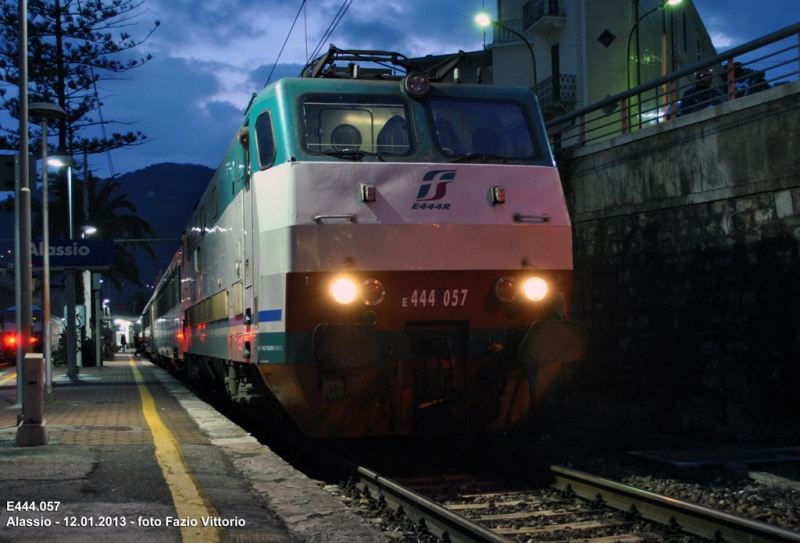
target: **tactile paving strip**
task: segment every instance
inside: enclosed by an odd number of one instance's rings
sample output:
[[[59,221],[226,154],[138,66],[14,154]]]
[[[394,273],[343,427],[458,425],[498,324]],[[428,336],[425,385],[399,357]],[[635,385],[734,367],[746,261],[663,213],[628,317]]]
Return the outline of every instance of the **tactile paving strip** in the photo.
[[[63,445],[117,445],[146,444],[153,441],[149,432],[140,427],[88,426],[74,427],[50,428],[50,439],[57,440]]]

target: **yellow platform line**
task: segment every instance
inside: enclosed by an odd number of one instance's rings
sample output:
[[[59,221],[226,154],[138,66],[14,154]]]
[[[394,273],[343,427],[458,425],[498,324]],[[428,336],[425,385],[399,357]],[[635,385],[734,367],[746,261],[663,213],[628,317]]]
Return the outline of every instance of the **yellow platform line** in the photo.
[[[1,379],[0,380],[0,386],[1,386],[10,381],[14,379],[16,379],[17,373],[16,375],[16,371],[14,371],[8,376]]]
[[[214,518],[218,516],[193,474],[184,457],[179,443],[163,422],[157,411],[154,400],[145,383],[134,361],[129,361],[141,396],[143,413],[153,435],[156,457],[172,496],[178,519],[194,519],[198,526],[181,526],[182,541],[187,543],[202,542],[218,542],[221,538],[220,528],[203,526],[202,518]]]

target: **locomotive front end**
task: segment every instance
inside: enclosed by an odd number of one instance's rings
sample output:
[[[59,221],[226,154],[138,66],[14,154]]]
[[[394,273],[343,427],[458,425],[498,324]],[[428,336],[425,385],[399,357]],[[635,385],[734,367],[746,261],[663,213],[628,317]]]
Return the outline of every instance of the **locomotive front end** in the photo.
[[[414,63],[397,54],[368,51],[345,52],[334,50],[303,72],[311,77],[281,79],[255,95],[223,160],[191,216],[180,246],[142,316],[143,352],[180,373],[213,381],[235,402],[248,403],[268,416],[286,413],[306,436],[320,438],[447,434],[511,428],[529,421],[563,365],[580,358],[586,342],[581,327],[568,320],[572,279],[572,232],[564,195],[534,95],[527,89],[441,83],[408,69]],[[355,62],[369,58],[382,67],[373,71],[356,69]],[[385,63],[394,63],[410,73],[400,78]],[[338,58],[351,62],[344,71],[331,64]]]
[[[282,89],[287,96],[295,94],[301,148],[294,150],[291,160],[254,175],[261,255],[260,316],[273,320],[259,325],[256,364],[267,387],[305,434],[318,437],[352,437],[419,434],[432,435],[514,427],[524,422],[542,399],[561,366],[581,357],[584,340],[581,328],[568,320],[572,278],[571,226],[560,181],[529,91],[470,86],[442,89],[435,85],[424,100],[408,99],[391,83],[325,82],[310,89],[295,82]],[[275,247],[286,248],[277,257]]]

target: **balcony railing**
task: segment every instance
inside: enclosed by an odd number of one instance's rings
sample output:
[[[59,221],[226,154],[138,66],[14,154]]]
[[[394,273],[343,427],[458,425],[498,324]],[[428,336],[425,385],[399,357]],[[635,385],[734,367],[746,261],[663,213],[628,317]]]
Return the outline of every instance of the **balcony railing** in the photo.
[[[522,28],[527,32],[532,31],[537,24],[541,22],[546,18],[556,18],[552,25],[545,25],[548,29],[552,26],[563,26],[563,20],[565,13],[562,0],[528,0],[523,6],[523,21]]]
[[[537,83],[538,91],[537,95],[540,106],[548,117],[547,112],[556,112],[563,113],[572,109],[576,102],[576,75],[572,74],[560,74],[556,76],[551,76]]]
[[[502,21],[502,27],[494,27],[494,41],[503,43],[508,42],[521,41],[519,37],[508,29],[521,33],[522,31],[522,26],[523,22],[519,19],[514,20],[506,20]]]

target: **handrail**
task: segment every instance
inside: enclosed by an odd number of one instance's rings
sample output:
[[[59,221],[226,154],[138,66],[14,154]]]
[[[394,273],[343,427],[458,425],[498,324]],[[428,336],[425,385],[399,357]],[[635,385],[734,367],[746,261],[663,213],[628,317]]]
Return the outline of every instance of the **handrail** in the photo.
[[[671,90],[667,92],[668,97],[672,93],[671,105],[675,103],[677,89],[676,82],[684,77],[691,76],[702,69],[727,62],[728,77],[726,82],[732,90],[734,66],[732,62],[734,58],[798,34],[798,43],[769,56],[792,49],[800,49],[800,22],[782,29],[706,59],[700,62],[657,78],[649,82],[609,97],[590,105],[548,121],[545,126],[549,131],[560,126],[564,126],[577,119],[581,119],[590,114],[621,103],[624,110],[629,99],[643,94],[649,91],[658,90],[664,86],[670,86]],[[800,63],[800,56],[794,58],[794,62]],[[789,74],[792,75],[800,74],[800,69]],[[623,126],[621,132],[625,132],[627,128]],[[649,111],[659,109],[658,105]],[[580,130],[586,131],[583,125]],[[662,100],[665,95],[661,94]],[[569,125],[568,129],[574,128]]]

